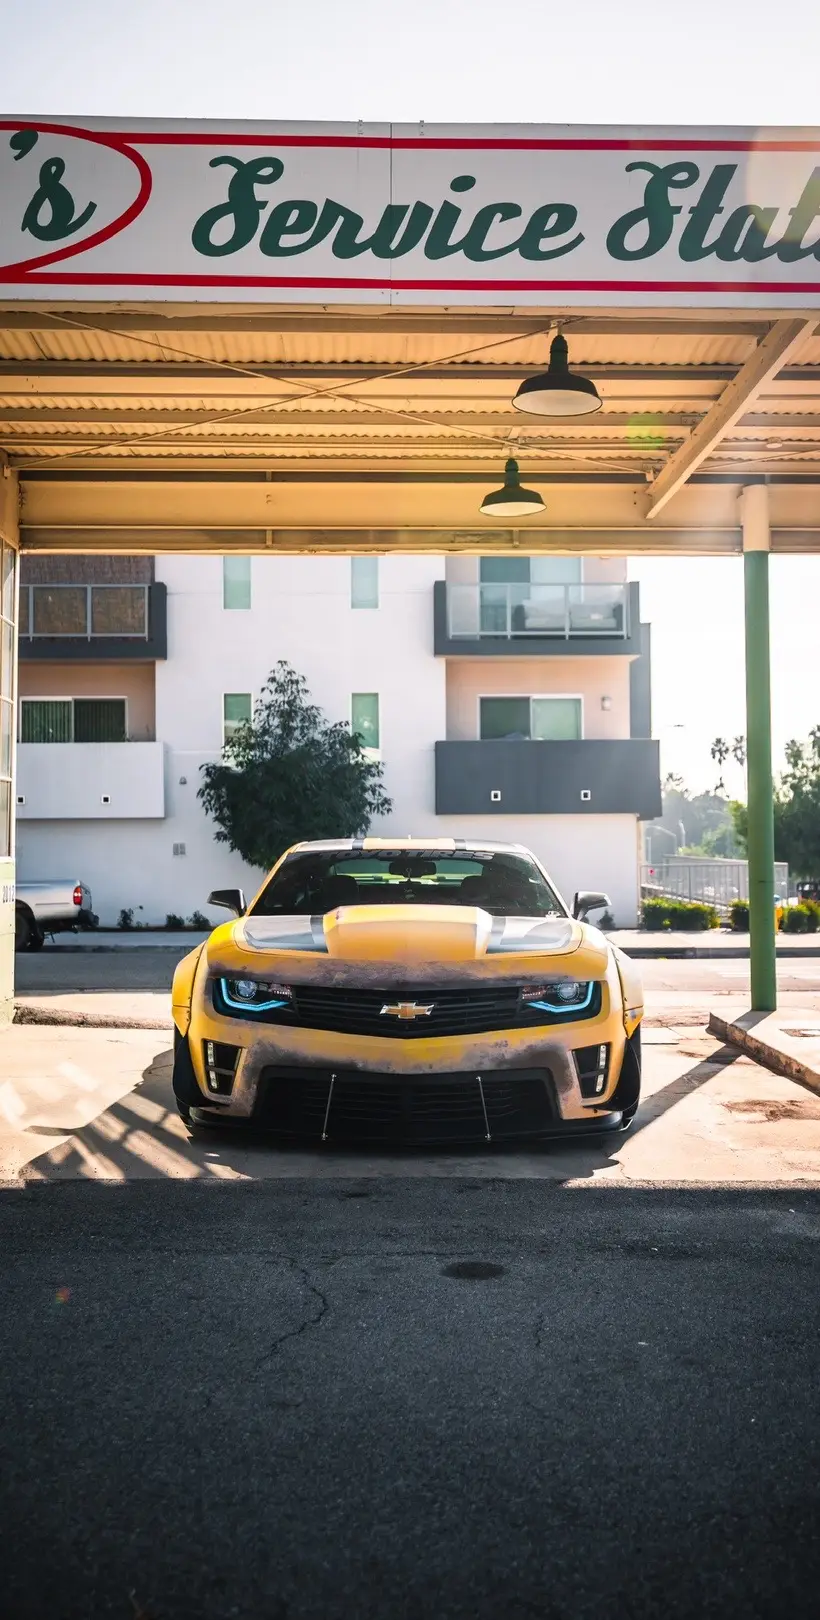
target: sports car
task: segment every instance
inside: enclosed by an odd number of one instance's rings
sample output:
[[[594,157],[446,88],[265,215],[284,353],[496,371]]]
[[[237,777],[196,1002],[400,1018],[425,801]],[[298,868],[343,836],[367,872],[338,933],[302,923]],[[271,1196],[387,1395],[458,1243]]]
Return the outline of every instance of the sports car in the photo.
[[[571,912],[537,859],[520,845],[459,840],[368,839],[299,843],[283,855],[249,905],[240,889],[214,891],[208,904],[226,906],[236,914],[179,963],[173,981],[174,1054],[173,1087],[180,1113],[189,1125],[253,1124],[281,1138],[333,1143],[434,1144],[513,1141],[566,1132],[627,1128],[636,1113],[640,1095],[642,992],[635,965],[584,918],[609,903],[604,893],[577,893]]]

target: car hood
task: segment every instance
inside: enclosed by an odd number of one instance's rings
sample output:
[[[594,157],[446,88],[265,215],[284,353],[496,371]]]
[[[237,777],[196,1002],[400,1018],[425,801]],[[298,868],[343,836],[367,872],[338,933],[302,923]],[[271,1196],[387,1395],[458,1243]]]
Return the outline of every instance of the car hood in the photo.
[[[606,976],[609,949],[602,933],[569,917],[494,917],[480,908],[438,905],[344,906],[319,917],[247,917],[217,929],[207,944],[209,971],[263,978],[276,974],[294,981],[343,984],[438,983],[479,980],[561,977],[600,979]]]

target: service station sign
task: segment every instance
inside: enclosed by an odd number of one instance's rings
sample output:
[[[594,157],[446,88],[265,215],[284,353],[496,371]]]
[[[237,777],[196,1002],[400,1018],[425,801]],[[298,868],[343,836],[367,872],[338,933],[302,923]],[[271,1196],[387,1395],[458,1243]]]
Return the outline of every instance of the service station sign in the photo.
[[[42,301],[157,300],[412,305],[684,306],[809,308],[820,305],[820,130],[636,130],[524,126],[236,125],[48,121],[0,119],[0,298]]]

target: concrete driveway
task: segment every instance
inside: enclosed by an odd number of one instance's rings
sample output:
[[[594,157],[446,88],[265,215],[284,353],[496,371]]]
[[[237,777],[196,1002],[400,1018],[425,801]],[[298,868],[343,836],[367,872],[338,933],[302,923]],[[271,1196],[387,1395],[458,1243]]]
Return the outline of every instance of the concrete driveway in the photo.
[[[535,1150],[485,1147],[463,1152],[374,1155],[356,1151],[283,1149],[246,1132],[188,1131],[177,1115],[171,1090],[171,1042],[163,1031],[53,1028],[22,1025],[0,1033],[0,1178],[8,1182],[161,1179],[206,1180],[412,1176],[536,1179],[582,1184],[589,1181],[631,1185],[803,1185],[820,1183],[820,1099],[790,1081],[777,1078],[698,1029],[646,1029],[644,1036],[644,1100],[631,1132],[597,1142],[552,1142]]]

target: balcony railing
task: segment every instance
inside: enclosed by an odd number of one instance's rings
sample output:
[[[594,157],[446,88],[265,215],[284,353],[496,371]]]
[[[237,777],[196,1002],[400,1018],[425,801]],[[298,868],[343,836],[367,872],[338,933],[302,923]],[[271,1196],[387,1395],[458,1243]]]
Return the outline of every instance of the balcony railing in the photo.
[[[149,636],[148,585],[104,585],[22,585],[20,593],[19,633],[21,638],[35,639],[47,638],[95,640],[103,638],[126,638],[147,641]]]
[[[629,588],[625,582],[563,585],[530,583],[487,584],[455,584],[447,586],[447,628],[449,640],[504,639],[627,639],[630,633]]]

